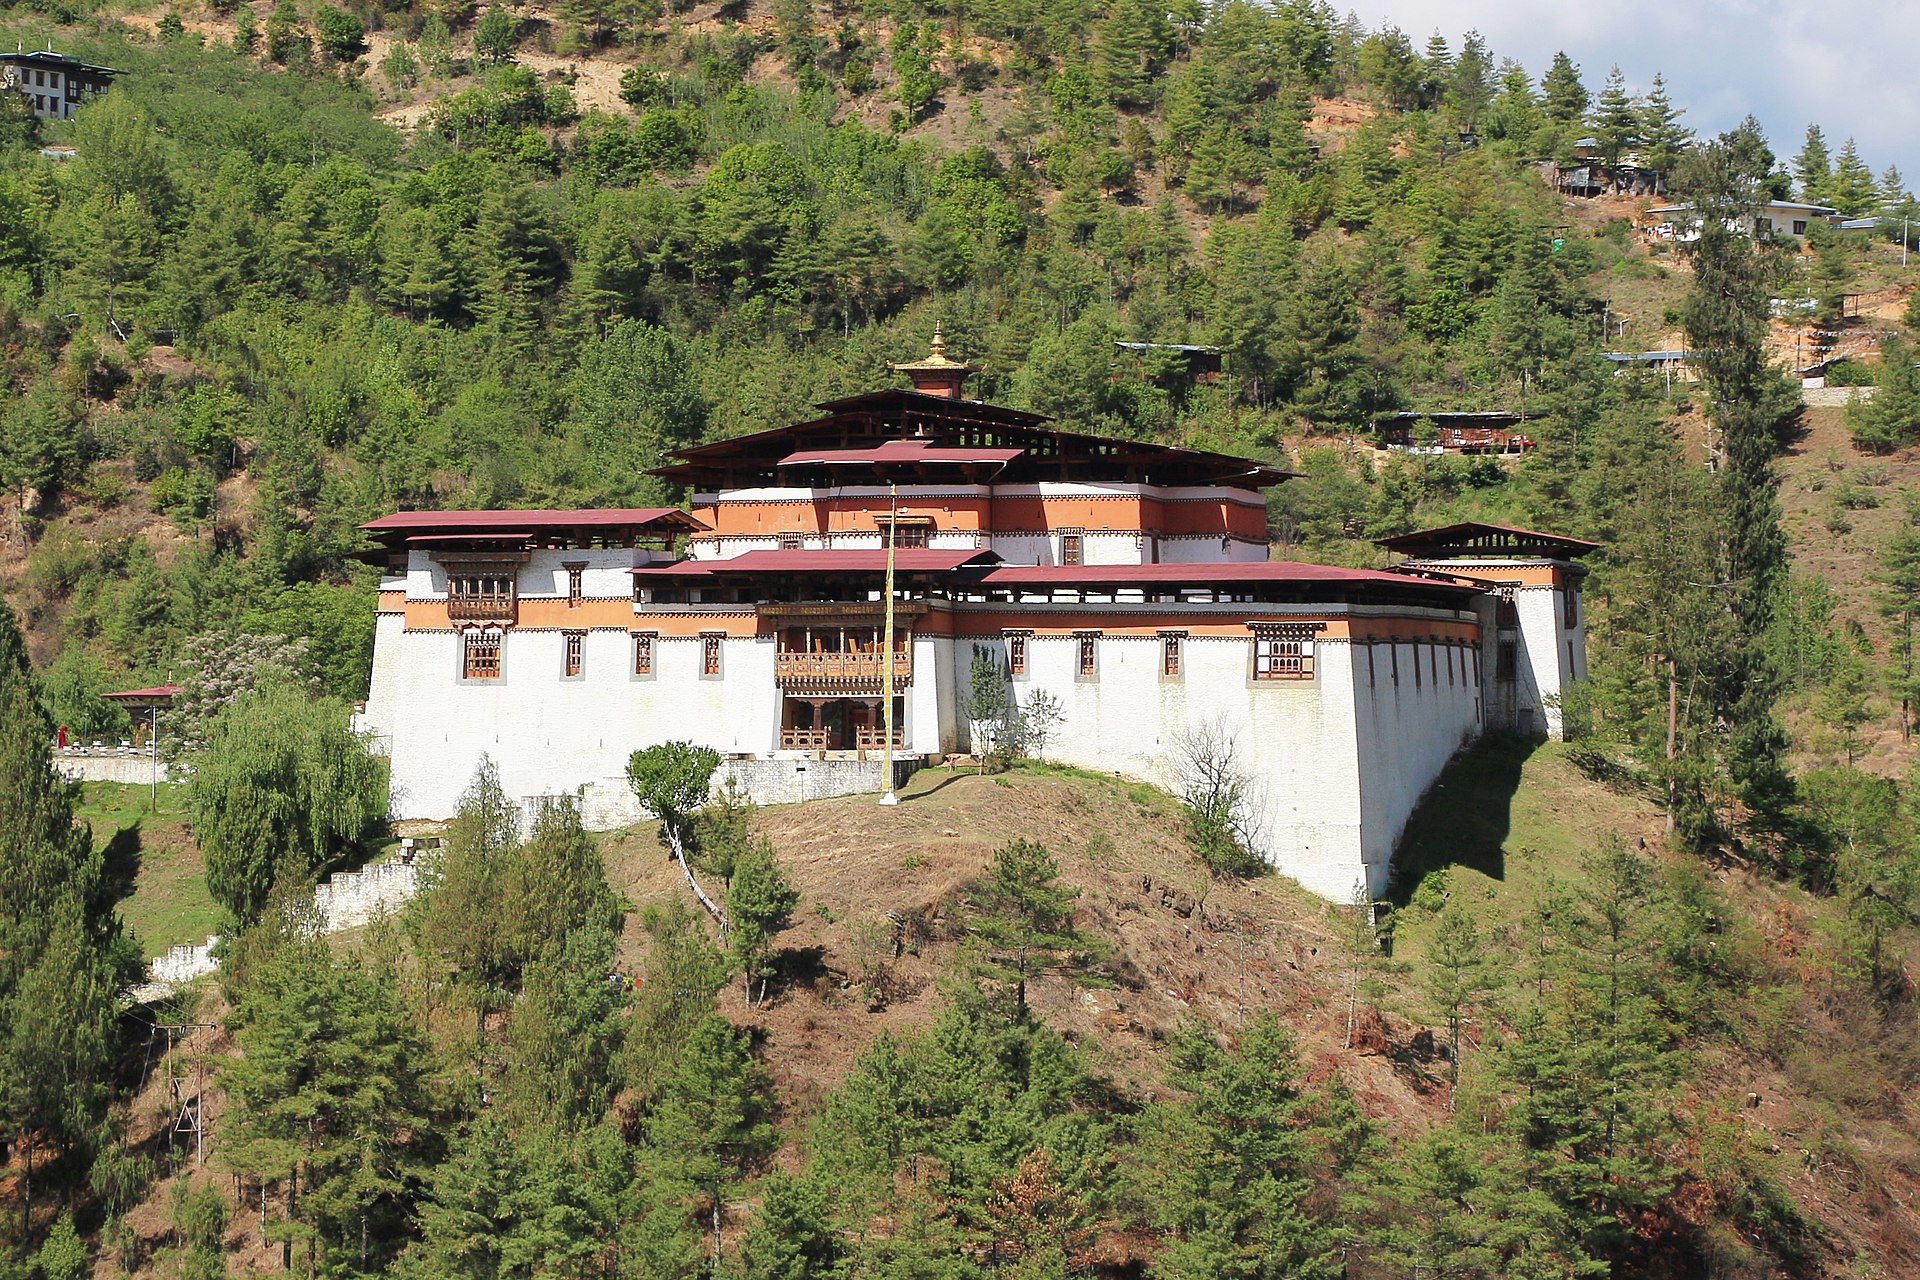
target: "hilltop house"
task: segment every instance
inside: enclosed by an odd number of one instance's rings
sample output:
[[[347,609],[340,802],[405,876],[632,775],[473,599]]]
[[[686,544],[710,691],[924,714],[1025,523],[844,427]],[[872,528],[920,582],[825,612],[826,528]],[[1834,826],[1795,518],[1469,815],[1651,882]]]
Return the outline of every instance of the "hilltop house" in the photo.
[[[0,87],[18,92],[31,101],[32,114],[41,119],[68,119],[88,97],[106,92],[119,72],[111,68],[89,64],[48,50],[32,52],[17,50],[13,55],[0,54]]]
[[[1749,230],[1762,236],[1785,236],[1804,237],[1813,221],[1833,221],[1841,216],[1835,208],[1775,199],[1753,207],[1751,227],[1736,227],[1735,230]],[[1698,237],[1699,218],[1690,204],[1681,203],[1648,209],[1646,216],[1656,220],[1648,230],[1659,239],[1690,241]]]
[[[975,659],[993,664],[1015,706],[1057,706],[1048,758],[1177,787],[1190,744],[1212,732],[1248,779],[1255,844],[1283,872],[1340,901],[1361,881],[1381,893],[1393,848],[1415,803],[1461,746],[1492,727],[1538,736],[1558,732],[1554,693],[1586,672],[1578,561],[1594,544],[1489,525],[1460,525],[1386,541],[1402,562],[1386,572],[1269,560],[1263,491],[1290,473],[1230,455],[1058,431],[1039,415],[961,398],[968,369],[936,347],[929,359],[902,366],[915,385],[828,401],[809,422],[680,450],[659,474],[691,490],[691,509],[401,512],[364,525],[382,568],[372,686],[361,720],[391,755],[395,818],[446,819],[484,754],[495,761],[508,793],[529,805],[570,793],[591,825],[610,828],[639,817],[623,773],[633,750],[685,738],[720,752],[726,772],[764,802],[883,790],[890,756],[916,765],[975,745],[967,711]],[[884,591],[890,548],[895,580],[891,662]]]

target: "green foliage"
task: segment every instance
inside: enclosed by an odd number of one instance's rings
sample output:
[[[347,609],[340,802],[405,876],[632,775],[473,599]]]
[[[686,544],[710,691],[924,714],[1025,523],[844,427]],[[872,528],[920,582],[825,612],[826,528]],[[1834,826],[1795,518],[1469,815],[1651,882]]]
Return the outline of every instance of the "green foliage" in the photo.
[[[700,919],[676,899],[662,907],[650,908],[641,921],[650,940],[645,965],[645,982],[637,992],[626,1035],[626,1077],[630,1087],[649,1098],[659,1088],[663,1070],[680,1054],[696,1024],[713,1012],[715,997],[729,975],[726,958],[703,931]]]
[[[1846,409],[1847,426],[1855,442],[1863,448],[1878,453],[1890,452],[1920,438],[1920,371],[1915,368],[1915,353],[1912,344],[1898,335],[1891,335],[1882,344],[1882,359],[1874,382],[1875,392],[1870,399],[1852,398]]]
[[[257,920],[275,883],[283,878],[305,882],[362,848],[387,810],[387,767],[350,728],[350,707],[331,698],[313,699],[298,686],[274,680],[239,697],[212,719],[205,747],[195,753],[187,807],[207,865],[208,888],[215,899],[243,926]]]
[[[1766,176],[1757,127],[1751,121],[1692,154],[1677,183],[1702,213],[1701,231],[1690,247],[1696,277],[1683,316],[1695,365],[1701,372],[1725,450],[1724,495],[1725,578],[1731,583],[1729,599],[1740,637],[1712,693],[1733,731],[1726,753],[1728,770],[1743,799],[1761,824],[1776,823],[1790,801],[1791,783],[1781,759],[1786,737],[1773,716],[1774,678],[1758,645],[1785,562],[1774,462],[1782,434],[1798,415],[1797,398],[1779,371],[1768,365],[1765,349],[1769,287],[1774,268],[1765,246],[1744,232]]]
[[[1170,1275],[1195,1274],[1228,1277],[1330,1277],[1340,1274],[1332,1228],[1309,1211],[1305,1203],[1312,1188],[1312,1146],[1305,1131],[1306,1109],[1299,1085],[1299,1066],[1293,1039],[1271,1012],[1261,1011],[1242,1029],[1233,1048],[1222,1049],[1211,1031],[1190,1021],[1171,1041],[1172,1082],[1187,1095],[1184,1100],[1154,1107],[1142,1118],[1138,1162],[1130,1167],[1130,1196],[1148,1222],[1172,1234],[1156,1267]]]
[[[512,61],[514,49],[519,39],[519,23],[497,3],[492,3],[476,24],[473,33],[473,44],[476,54],[492,65]]]
[[[364,1269],[397,1246],[406,1195],[419,1174],[428,1134],[423,1069],[428,1053],[391,972],[349,954],[336,953],[298,920],[288,929],[277,921],[264,927],[280,936],[260,942],[243,980],[230,984],[237,1055],[223,1066],[219,1078],[233,1104],[226,1120],[224,1161],[236,1172],[298,1187],[285,1204],[285,1215],[267,1223],[268,1234],[303,1245],[311,1255]]]
[[[735,861],[725,894],[729,949],[742,974],[748,1006],[754,1005],[753,979],[760,979],[760,1001],[765,999],[767,983],[776,969],[773,936],[786,928],[801,898],[777,860],[772,844],[765,837],[747,842]]]
[[[47,1280],[82,1280],[92,1273],[86,1243],[78,1236],[71,1213],[63,1213],[57,1219],[33,1259],[36,1274]]]
[[[336,61],[351,61],[367,49],[364,24],[356,16],[329,5],[321,5],[316,12],[314,20],[322,52]]]
[[[1058,882],[1058,863],[1041,843],[1017,838],[997,850],[987,875],[976,884],[969,897],[975,914],[969,928],[982,948],[983,972],[1015,983],[1017,1011],[1024,1018],[1027,1012],[1028,979],[1042,972],[1079,969],[1100,952],[1096,942],[1073,927],[1073,905],[1080,891]]]
[[[12,1141],[23,1142],[38,1133],[59,1153],[83,1140],[99,1118],[118,1041],[116,997],[131,965],[102,865],[87,828],[73,819],[73,789],[53,768],[50,753],[53,726],[42,710],[13,612],[0,601],[0,826],[9,834],[0,844],[0,1117]],[[19,1191],[29,1211],[35,1191],[30,1154]],[[63,1244],[53,1255],[62,1268],[72,1265],[72,1246]]]
[[[665,1197],[695,1221],[711,1221],[713,1255],[717,1260],[724,1205],[746,1166],[773,1148],[776,1134],[769,1120],[766,1074],[751,1052],[747,1036],[716,1013],[693,1024],[684,1048],[661,1079],[645,1128],[646,1150]]]

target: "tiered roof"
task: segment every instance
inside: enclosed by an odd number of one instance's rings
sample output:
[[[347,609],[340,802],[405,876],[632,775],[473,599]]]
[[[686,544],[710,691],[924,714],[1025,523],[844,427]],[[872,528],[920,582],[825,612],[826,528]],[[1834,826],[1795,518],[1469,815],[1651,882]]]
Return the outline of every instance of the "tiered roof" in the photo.
[[[1030,484],[1047,480],[1265,488],[1285,480],[1293,473],[1237,456],[1050,429],[1044,416],[985,403],[892,388],[818,404],[825,415],[814,420],[673,452],[676,462],[651,473],[702,491],[781,486],[828,488],[861,484],[958,482],[970,484]]]

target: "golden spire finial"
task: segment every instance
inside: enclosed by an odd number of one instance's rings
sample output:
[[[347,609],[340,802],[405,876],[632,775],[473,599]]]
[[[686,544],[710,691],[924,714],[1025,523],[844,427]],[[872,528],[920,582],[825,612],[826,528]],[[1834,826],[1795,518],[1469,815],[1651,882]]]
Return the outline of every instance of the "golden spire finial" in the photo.
[[[941,322],[937,320],[930,346],[930,354],[934,357],[944,357],[945,347]]]

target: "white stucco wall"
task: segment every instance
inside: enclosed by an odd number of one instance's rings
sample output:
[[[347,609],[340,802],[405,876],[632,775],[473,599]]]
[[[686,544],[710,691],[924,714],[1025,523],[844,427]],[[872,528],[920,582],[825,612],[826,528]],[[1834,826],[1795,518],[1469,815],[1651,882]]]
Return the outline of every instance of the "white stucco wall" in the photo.
[[[1412,645],[1401,644],[1403,686],[1392,685],[1388,646],[1376,646],[1380,676],[1370,684],[1363,664],[1369,647],[1322,639],[1315,644],[1315,677],[1308,681],[1252,681],[1253,638],[1189,636],[1183,644],[1182,677],[1162,678],[1159,637],[1100,636],[1094,680],[1078,677],[1078,640],[1071,635],[1035,634],[1028,639],[1027,676],[1012,683],[1021,702],[1040,689],[1059,699],[1064,715],[1046,749],[1046,757],[1077,766],[1125,774],[1177,792],[1180,748],[1185,736],[1213,724],[1223,728],[1253,780],[1260,850],[1280,871],[1334,901],[1350,901],[1356,880],[1365,879],[1375,895],[1385,891],[1392,849],[1415,804],[1453,753],[1478,734],[1478,692],[1462,649],[1455,650],[1452,684],[1442,647],[1437,686],[1423,668],[1418,688],[1411,677]],[[962,635],[955,643],[955,665],[963,681],[974,645],[985,645],[1005,662],[1005,638],[999,635]]]
[[[577,794],[589,824],[608,828],[639,818],[624,773],[631,752],[653,743],[682,738],[725,753],[769,751],[776,740],[779,710],[772,637],[728,637],[722,643],[721,677],[703,677],[699,638],[656,637],[652,677],[633,675],[632,639],[627,629],[591,629],[584,638],[581,675],[563,677],[564,635],[560,630],[509,628],[502,642],[502,676],[495,680],[463,680],[461,639],[454,631],[401,631],[396,617],[383,617],[377,638],[374,683],[361,725],[384,740],[393,763],[394,816],[440,820],[451,815],[484,754],[498,766],[505,792],[516,801],[561,794]]]
[[[1482,702],[1471,647],[1429,643],[1375,643],[1351,647],[1354,712],[1361,805],[1360,860],[1368,887],[1376,898],[1386,891],[1393,851],[1414,809],[1454,753],[1481,733]],[[1348,875],[1345,896],[1350,900],[1357,876]]]

